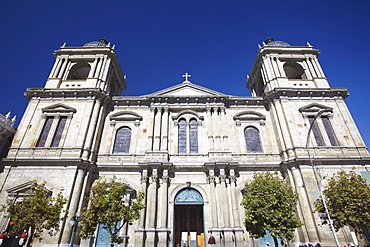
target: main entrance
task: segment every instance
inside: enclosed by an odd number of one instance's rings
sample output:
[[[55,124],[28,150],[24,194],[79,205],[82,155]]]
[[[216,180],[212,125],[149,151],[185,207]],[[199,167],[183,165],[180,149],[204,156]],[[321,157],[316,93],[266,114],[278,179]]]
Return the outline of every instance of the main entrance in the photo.
[[[200,193],[196,190],[192,188],[187,188],[182,190],[176,195],[175,202],[175,209],[174,207],[175,214],[174,218],[175,244],[176,247],[178,243],[182,247],[205,247],[204,235],[203,212],[203,198]]]

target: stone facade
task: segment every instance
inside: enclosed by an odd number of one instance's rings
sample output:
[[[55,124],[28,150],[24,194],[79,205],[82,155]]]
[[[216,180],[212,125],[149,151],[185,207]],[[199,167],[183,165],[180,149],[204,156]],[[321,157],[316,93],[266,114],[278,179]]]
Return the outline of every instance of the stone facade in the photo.
[[[254,239],[244,228],[244,212],[241,205],[243,188],[256,171],[277,171],[300,193],[297,214],[305,225],[296,230],[295,240],[289,246],[320,242],[325,246],[336,246],[329,226],[323,226],[311,203],[319,197],[307,149],[325,175],[332,175],[340,169],[349,170],[354,167],[359,172],[366,172],[370,163],[370,156],[344,101],[348,94],[347,89],[330,87],[318,61],[319,52],[311,46],[291,46],[284,42],[269,40],[260,48],[246,85],[253,97],[242,97],[226,95],[191,83],[187,74],[183,83],[148,95],[140,96],[121,96],[127,85],[113,48],[104,39],[78,47],[62,47],[55,52],[56,61],[44,88],[30,88],[25,93],[29,103],[15,136],[8,155],[3,161],[3,171],[0,175],[1,188],[0,203],[4,203],[7,198],[15,197],[27,188],[30,180],[46,181],[48,187],[57,193],[61,190],[68,201],[69,219],[86,204],[85,198],[98,176],[123,178],[135,191],[146,191],[146,206],[139,220],[123,228],[121,234],[125,241],[121,246],[172,247],[184,240],[192,246],[206,246],[206,241],[211,233],[216,237],[217,246],[259,246],[269,239]],[[68,245],[73,234],[67,220],[61,223],[61,231],[57,236],[46,238],[40,243],[35,241],[33,246],[47,246]],[[90,240],[75,239],[75,243],[84,246],[107,246],[101,228]],[[348,227],[337,233],[341,245],[358,241]],[[309,128],[314,116],[320,111],[321,116],[314,121],[311,138],[306,146]],[[8,221],[4,218],[0,223],[2,228],[6,228]]]

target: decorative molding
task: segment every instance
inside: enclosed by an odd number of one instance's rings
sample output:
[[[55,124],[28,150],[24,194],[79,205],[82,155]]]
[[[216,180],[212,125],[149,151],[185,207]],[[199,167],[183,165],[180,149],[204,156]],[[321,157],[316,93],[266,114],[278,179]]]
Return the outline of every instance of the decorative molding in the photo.
[[[326,112],[332,112],[334,108],[330,107],[317,103],[312,103],[310,104],[305,106],[298,109],[300,111],[298,112],[310,113],[314,112],[315,113],[319,111],[320,110],[324,110]]]
[[[182,115],[187,114],[193,115],[197,118],[201,120],[204,120],[204,117],[199,115],[198,113],[192,110],[184,110],[180,112],[175,116],[172,116],[173,121],[174,120],[178,120]]]
[[[264,114],[254,111],[244,111],[237,113],[233,118],[236,122],[237,120],[241,121],[247,121],[262,120],[266,120],[266,116]]]
[[[111,121],[142,121],[142,119],[143,119],[141,115],[135,112],[131,111],[119,111],[121,112],[117,112],[111,115],[110,118]]]
[[[42,108],[42,112],[45,113],[75,113],[76,111],[76,109],[74,108],[61,103],[58,103],[56,104]]]

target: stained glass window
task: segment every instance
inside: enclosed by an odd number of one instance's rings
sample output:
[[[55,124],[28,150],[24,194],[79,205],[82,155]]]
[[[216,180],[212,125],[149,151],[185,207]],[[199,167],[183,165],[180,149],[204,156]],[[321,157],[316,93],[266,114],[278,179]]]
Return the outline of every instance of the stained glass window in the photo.
[[[45,123],[42,130],[40,137],[36,146],[39,147],[44,147],[45,144],[51,128],[54,117],[48,116],[46,119]]]
[[[338,146],[338,143],[334,133],[334,131],[331,124],[329,119],[327,118],[329,117],[323,117],[321,118],[323,123],[324,127],[329,139],[332,146]]]
[[[186,130],[186,120],[184,119],[180,119],[178,123],[178,139],[179,153],[185,153],[187,152],[186,145],[187,145],[186,142],[187,131]]]
[[[117,131],[114,145],[113,152],[114,153],[129,153],[130,144],[131,138],[131,129],[127,127],[122,127]]]
[[[259,132],[255,127],[249,126],[244,130],[244,134],[247,148],[247,153],[258,153],[262,152],[262,148],[261,143]]]
[[[191,121],[190,119],[190,134],[189,138],[190,142],[190,153],[198,153],[198,124],[196,119],[192,119]]]
[[[62,136],[65,125],[66,125],[67,117],[60,117],[56,130],[56,131],[53,138],[51,145],[51,147],[58,147]]]
[[[316,139],[317,146],[325,146],[325,145],[322,135],[318,126],[317,121],[315,121],[313,122],[314,118],[315,117],[308,117],[310,124],[311,127],[311,124],[312,126],[312,132],[314,135],[315,141]]]

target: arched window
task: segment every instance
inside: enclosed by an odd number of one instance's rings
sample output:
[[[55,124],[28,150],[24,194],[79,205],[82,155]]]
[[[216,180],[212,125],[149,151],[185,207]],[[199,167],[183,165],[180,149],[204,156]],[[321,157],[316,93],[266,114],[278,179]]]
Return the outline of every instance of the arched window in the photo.
[[[262,152],[262,148],[261,143],[259,132],[255,127],[249,126],[244,130],[245,142],[246,140],[247,153],[260,153]]]
[[[302,67],[302,66],[295,62],[286,62],[283,67],[283,68],[288,79],[306,79],[304,72],[304,70]]]
[[[117,131],[115,140],[114,144],[113,153],[129,153],[130,144],[131,136],[131,129],[127,127],[122,127]]]
[[[187,151],[186,147],[187,145],[186,141],[187,137],[186,124],[186,120],[184,119],[180,119],[178,123],[178,143],[179,153],[186,153]]]
[[[190,133],[189,137],[190,143],[190,153],[198,153],[198,124],[196,119],[191,119],[190,122]]]
[[[194,118],[192,119],[191,119],[189,123],[184,119],[180,119],[178,123],[178,147],[179,153],[198,153],[198,121]]]
[[[71,68],[67,79],[70,80],[83,80],[87,78],[89,74],[90,70],[90,65],[87,63],[79,63],[77,64],[76,64]]]

